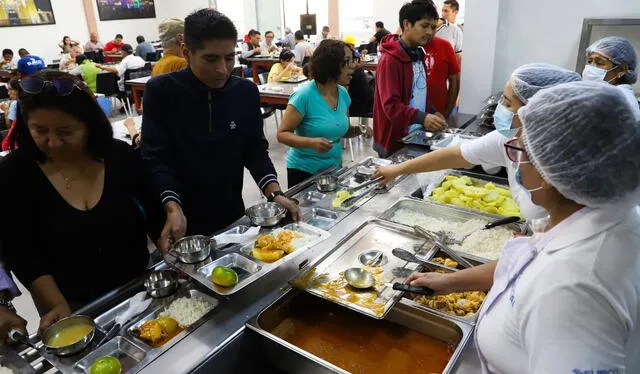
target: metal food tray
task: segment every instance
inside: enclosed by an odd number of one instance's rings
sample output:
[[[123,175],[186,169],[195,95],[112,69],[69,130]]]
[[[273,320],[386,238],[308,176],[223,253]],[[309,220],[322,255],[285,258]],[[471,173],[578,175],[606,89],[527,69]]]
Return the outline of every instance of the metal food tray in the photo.
[[[331,235],[325,231],[305,223],[301,222],[285,225],[279,229],[297,231],[314,238],[307,244],[286,255],[279,260],[272,263],[266,263],[252,257],[249,253],[253,247],[254,241],[235,245],[225,250],[217,250],[212,253],[210,258],[200,263],[194,264],[183,264],[171,256],[164,259],[172,266],[187,274],[193,279],[217,294],[225,296],[232,295],[277,268],[282,264],[293,260],[306,250],[327,239]],[[210,280],[210,275],[215,266],[224,266],[231,267],[238,275],[238,283],[232,287],[222,287],[215,284]],[[260,234],[270,234],[275,229],[263,229]]]
[[[393,219],[399,209],[406,209],[422,215],[434,218],[443,219],[460,222],[464,222],[473,219],[479,219],[491,222],[501,217],[451,205],[442,204],[429,200],[422,200],[409,197],[402,198],[382,213],[379,217],[380,219],[402,225],[406,225]],[[523,221],[506,225],[505,227],[515,232],[527,235],[529,232],[526,224]],[[463,252],[457,252],[464,257],[479,263],[486,263],[491,260]]]
[[[492,217],[491,221],[506,217],[497,214],[487,213],[475,209],[457,206],[452,204],[446,204],[430,199],[430,197],[434,189],[440,187],[444,183],[447,176],[466,176],[470,178],[473,184],[473,186],[482,187],[489,183],[493,183],[496,187],[505,189],[510,191],[509,183],[507,179],[499,177],[489,176],[485,177],[489,179],[483,179],[480,175],[473,173],[450,169],[445,171],[437,183],[430,184],[423,189],[418,190],[424,201],[428,201],[436,204],[455,207],[466,211],[483,214]],[[417,197],[415,192],[412,196]]]
[[[246,327],[257,334],[257,349],[265,353],[265,357],[279,369],[285,372],[314,373],[322,373],[329,372],[345,374],[349,372],[324,359],[313,354],[283,339],[271,332],[293,311],[302,308],[315,308],[324,307],[321,300],[310,300],[309,296],[299,291],[290,289],[272,304],[247,322]],[[470,341],[473,333],[473,326],[427,309],[413,307],[409,300],[404,299],[389,312],[385,319],[391,322],[455,346],[450,358],[442,373],[446,374],[453,373],[457,363]]]
[[[309,79],[306,76],[302,75],[294,79],[290,78],[285,80],[283,79],[282,79],[278,82],[282,83],[286,83],[295,84],[303,82]]]
[[[401,139],[401,142],[408,145],[414,145],[429,148],[434,144],[448,136],[452,136],[455,134],[459,134],[463,132],[463,130],[456,128],[445,129],[442,133],[433,134],[435,133],[422,130],[417,130],[410,133],[406,136]]]
[[[438,310],[417,302],[412,299],[405,296],[402,301],[403,303],[412,307],[420,309],[427,310],[431,312],[442,316],[460,321],[468,324],[475,325],[478,316],[479,308],[477,312],[470,316],[462,316],[452,315]],[[434,265],[429,265],[430,269],[428,270],[431,271],[440,270],[448,273],[453,271],[447,268],[440,266]],[[434,253],[429,259],[436,257],[440,257],[439,253]]]
[[[446,148],[452,145],[453,142],[457,137],[459,140],[457,144],[462,144],[474,140],[478,138],[477,136],[468,135],[464,134],[458,134],[440,133],[433,139],[432,144],[430,148],[435,151],[441,149]]]
[[[4,347],[0,347],[0,365],[7,368],[11,370],[15,373],[23,373],[27,374],[36,373],[34,369],[30,364],[11,348],[6,346],[2,346]]]
[[[410,228],[390,222],[370,218],[344,238],[330,251],[314,264],[301,271],[292,283],[309,293],[377,319],[383,319],[401,297],[403,292],[394,290],[384,286],[377,286],[375,290],[379,292],[378,300],[384,302],[384,308],[382,314],[377,314],[372,310],[343,299],[329,295],[321,288],[315,286],[317,277],[326,274],[323,278],[329,281],[342,278],[341,273],[351,267],[360,267],[364,265],[361,256],[366,253],[378,251],[383,253],[380,265],[384,271],[381,278],[385,282],[402,282],[410,273],[418,268],[418,264],[410,264],[394,256],[391,251],[395,248],[402,248],[412,253],[420,253],[425,243],[424,238],[417,236]],[[397,269],[403,270],[408,269],[407,275],[401,276],[403,272]],[[433,250],[431,245],[427,250]]]
[[[96,358],[112,354],[116,357],[124,359],[123,366],[127,368],[122,373],[137,373],[150,363],[192,332],[208,319],[219,303],[216,299],[195,288],[197,286],[190,282],[183,282],[177,292],[164,298],[154,299],[146,311],[135,317],[116,332],[114,337],[99,347],[97,345],[114,324],[116,316],[128,307],[129,299],[126,300],[98,316],[94,321],[96,326],[95,335],[90,345],[82,351],[70,356],[60,357],[47,353],[43,357],[62,373],[76,374],[81,373],[88,373],[88,369]],[[169,307],[172,302],[181,297],[199,297],[213,305],[213,309],[164,344],[160,347],[152,347],[140,340],[130,332],[131,327],[158,315]],[[42,345],[39,341],[36,345]]]
[[[392,164],[391,160],[384,159],[371,157],[368,157],[360,162],[350,167],[346,170],[339,176],[338,183],[340,187],[347,188],[355,188],[368,181],[368,177],[366,177],[358,173],[358,168],[363,167],[369,168],[372,167],[376,167],[387,166]]]

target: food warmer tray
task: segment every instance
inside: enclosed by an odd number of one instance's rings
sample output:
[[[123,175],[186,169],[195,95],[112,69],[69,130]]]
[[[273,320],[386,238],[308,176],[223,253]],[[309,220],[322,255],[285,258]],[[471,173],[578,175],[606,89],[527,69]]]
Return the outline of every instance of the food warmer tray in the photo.
[[[250,253],[254,245],[254,240],[231,246],[226,249],[212,251],[210,258],[197,264],[183,264],[170,255],[164,259],[172,266],[187,274],[193,279],[217,294],[227,296],[234,294],[287,262],[293,261],[308,249],[325,240],[330,236],[328,232],[303,222],[284,225],[281,229],[296,231],[311,237],[310,241],[290,254],[286,255],[279,260],[272,263],[266,263],[252,257]],[[210,274],[216,266],[224,266],[231,267],[238,275],[238,283],[232,287],[222,287],[215,284],[210,280]],[[270,234],[275,229],[262,229],[260,234]]]
[[[391,283],[404,281],[407,276],[419,268],[417,264],[410,264],[392,255],[392,249],[399,247],[422,256],[429,256],[435,249],[434,245],[424,246],[426,240],[414,233],[412,229],[390,222],[370,218],[340,241],[335,247],[319,260],[302,270],[292,282],[295,287],[302,289],[311,294],[333,302],[377,319],[383,319],[401,297],[403,292],[394,290],[385,286],[378,286],[374,289],[359,291],[348,287],[344,288],[344,294],[338,296],[332,295],[323,287],[328,281],[343,280],[342,273],[348,268],[364,266],[375,254],[382,251],[382,257],[379,264],[384,271],[380,277],[385,282]],[[375,297],[375,303],[366,303],[377,310],[358,304],[364,304],[363,299],[373,300]]]
[[[307,373],[335,373],[348,374],[349,372],[275,335],[272,331],[294,311],[300,308],[322,307],[323,300],[311,300],[309,295],[297,290],[290,289],[271,305],[248,321],[246,325],[249,330],[257,335],[255,350],[262,354],[264,359],[284,372]],[[430,310],[413,307],[411,300],[403,299],[388,314],[385,319],[389,321],[452,345],[453,351],[446,366],[441,373],[447,374],[455,372],[456,364],[471,340],[473,330],[473,326],[439,313],[435,313]]]
[[[441,133],[434,137],[431,147],[430,147],[433,151],[449,147],[455,145],[463,144],[464,143],[469,142],[478,138],[478,136],[467,134],[457,134]]]
[[[479,219],[490,222],[503,217],[446,204],[442,204],[429,200],[422,200],[410,197],[406,197],[399,200],[381,214],[379,219],[402,225],[404,224],[393,219],[393,217],[399,210],[404,209],[429,217],[460,222],[464,222],[473,219]],[[521,221],[503,226],[517,233],[527,235],[531,234],[525,222]],[[480,263],[486,263],[491,260],[463,252],[458,253],[465,258]]]
[[[463,132],[463,130],[456,128],[449,128],[440,133],[435,133],[422,130],[417,130],[410,133],[401,139],[401,142],[407,145],[411,145],[423,147],[427,148],[431,148],[432,145],[441,140],[454,135],[455,134],[459,134]]]

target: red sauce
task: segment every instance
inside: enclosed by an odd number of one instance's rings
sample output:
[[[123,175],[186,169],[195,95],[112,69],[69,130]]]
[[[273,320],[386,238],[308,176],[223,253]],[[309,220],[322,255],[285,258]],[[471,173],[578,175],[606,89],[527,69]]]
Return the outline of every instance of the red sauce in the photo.
[[[383,320],[377,320],[326,302],[311,302],[305,297],[305,304],[297,303],[295,307],[290,307],[290,314],[275,327],[270,332],[296,346],[345,370],[355,373],[442,373],[451,356],[452,348],[449,344],[391,322]]]

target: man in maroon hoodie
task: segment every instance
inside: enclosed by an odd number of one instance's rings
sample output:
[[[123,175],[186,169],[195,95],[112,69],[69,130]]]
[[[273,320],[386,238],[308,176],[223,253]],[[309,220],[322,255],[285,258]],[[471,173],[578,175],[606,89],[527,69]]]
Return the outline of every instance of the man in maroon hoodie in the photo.
[[[432,2],[425,0],[413,0],[412,2],[404,4],[399,13],[399,19],[402,30],[402,36],[388,35],[381,40],[380,47],[382,54],[377,67],[376,76],[376,87],[374,99],[374,148],[381,157],[387,157],[402,147],[401,138],[411,131],[418,129],[425,129],[431,131],[439,131],[446,128],[444,116],[428,103],[427,92],[427,68],[425,64],[425,52],[422,46],[429,44],[434,37],[438,14]]]

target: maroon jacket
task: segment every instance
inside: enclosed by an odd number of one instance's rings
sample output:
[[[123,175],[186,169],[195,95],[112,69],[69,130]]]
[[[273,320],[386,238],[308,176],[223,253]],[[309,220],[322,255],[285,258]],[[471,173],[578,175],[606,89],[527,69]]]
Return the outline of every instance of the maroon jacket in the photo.
[[[398,35],[391,34],[384,37],[380,43],[381,56],[376,70],[376,85],[374,99],[374,141],[388,152],[392,153],[403,147],[400,139],[407,135],[408,127],[414,123],[423,123],[426,113],[409,106],[412,94],[413,82],[413,72],[412,61],[408,54],[400,44]],[[425,73],[427,68],[425,64]]]

